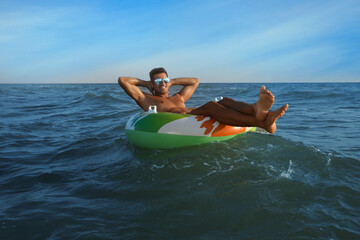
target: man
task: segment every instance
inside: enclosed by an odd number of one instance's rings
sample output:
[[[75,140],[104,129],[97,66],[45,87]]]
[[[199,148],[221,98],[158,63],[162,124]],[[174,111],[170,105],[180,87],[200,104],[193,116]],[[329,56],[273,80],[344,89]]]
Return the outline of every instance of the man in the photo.
[[[150,81],[146,81],[131,77],[119,77],[118,82],[128,95],[133,98],[140,107],[146,112],[151,105],[156,105],[159,112],[185,113],[210,116],[221,123],[234,126],[249,127],[253,126],[262,128],[271,133],[276,132],[276,120],[283,116],[288,108],[288,103],[275,111],[269,111],[275,99],[273,94],[263,86],[261,87],[258,101],[254,104],[250,104],[243,102],[238,102],[229,98],[225,98],[218,102],[212,101],[190,111],[186,109],[185,103],[193,94],[199,83],[198,78],[179,78],[169,79],[165,68],[156,68],[150,71]],[[183,87],[179,92],[172,96],[169,96],[169,87],[175,85],[182,85]],[[147,87],[153,95],[142,92],[139,87]]]

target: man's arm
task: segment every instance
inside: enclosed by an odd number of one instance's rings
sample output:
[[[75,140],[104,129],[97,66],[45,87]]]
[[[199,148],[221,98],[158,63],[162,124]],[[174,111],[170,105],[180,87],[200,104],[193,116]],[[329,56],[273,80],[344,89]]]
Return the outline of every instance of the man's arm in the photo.
[[[141,91],[142,90],[138,87],[147,87],[152,93],[152,89],[153,87],[152,82],[139,79],[131,77],[119,77],[118,80],[119,85],[120,85],[129,96],[134,99],[139,106],[144,109],[145,102],[146,96],[145,98],[145,93]]]
[[[198,78],[175,78],[170,80],[171,85],[182,85],[184,86],[179,93],[180,97],[182,98],[183,102],[186,102],[192,95],[196,89],[199,83],[199,82]]]

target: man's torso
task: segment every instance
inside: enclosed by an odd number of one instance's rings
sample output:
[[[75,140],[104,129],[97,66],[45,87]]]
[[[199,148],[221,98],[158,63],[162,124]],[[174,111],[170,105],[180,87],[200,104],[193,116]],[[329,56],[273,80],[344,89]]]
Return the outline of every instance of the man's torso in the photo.
[[[167,98],[159,97],[157,96],[147,95],[147,104],[144,104],[146,105],[142,107],[146,112],[150,105],[156,105],[157,107],[157,111],[160,112],[164,112],[183,113],[187,113],[186,107],[179,94],[176,94],[172,96]]]

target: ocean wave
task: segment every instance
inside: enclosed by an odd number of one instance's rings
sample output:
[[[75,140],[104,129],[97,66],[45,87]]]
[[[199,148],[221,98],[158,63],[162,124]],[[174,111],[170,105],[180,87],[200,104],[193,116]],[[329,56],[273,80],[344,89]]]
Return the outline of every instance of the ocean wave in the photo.
[[[107,101],[112,102],[110,101],[119,102],[119,98],[117,97],[112,96],[111,94],[105,93],[99,95],[95,93],[88,91],[84,94],[84,98],[87,99],[93,100],[93,99],[101,101]]]
[[[49,238],[85,238],[89,237],[112,238],[123,236],[130,238],[154,238],[161,236],[171,238],[173,233],[178,236],[212,238],[266,238],[276,231],[278,238],[337,238],[356,239],[359,235],[359,221],[360,165],[357,120],[358,85],[306,84],[267,84],[268,88],[276,94],[276,103],[290,103],[290,109],[278,123],[278,131],[274,134],[250,133],[222,142],[169,150],[152,150],[140,148],[129,143],[124,128],[127,120],[132,114],[143,111],[116,85],[60,85],[53,88],[41,88],[37,85],[7,86],[1,89],[7,101],[3,103],[0,131],[0,200],[2,208],[1,235],[4,239]],[[245,93],[239,98],[257,100],[259,84],[207,84],[204,88],[200,85],[191,104],[197,104],[222,92],[237,97],[243,86]],[[177,229],[188,229],[191,235],[182,235]],[[259,234],[259,226],[266,226]],[[204,229],[217,229],[212,232]]]

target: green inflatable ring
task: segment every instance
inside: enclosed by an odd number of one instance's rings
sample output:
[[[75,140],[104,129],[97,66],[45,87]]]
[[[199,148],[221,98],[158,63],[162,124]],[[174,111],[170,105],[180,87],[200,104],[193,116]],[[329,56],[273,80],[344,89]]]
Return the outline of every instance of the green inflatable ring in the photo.
[[[136,114],[129,119],[126,125],[125,130],[129,141],[137,146],[153,149],[162,149],[189,146],[212,142],[223,141],[233,138],[238,135],[244,134],[250,131],[255,131],[257,127],[236,127],[223,124],[218,122],[210,117],[196,115],[160,112],[145,112]]]

